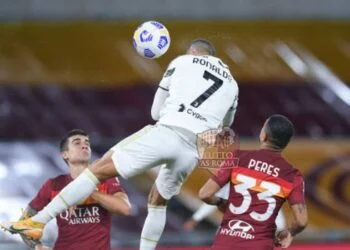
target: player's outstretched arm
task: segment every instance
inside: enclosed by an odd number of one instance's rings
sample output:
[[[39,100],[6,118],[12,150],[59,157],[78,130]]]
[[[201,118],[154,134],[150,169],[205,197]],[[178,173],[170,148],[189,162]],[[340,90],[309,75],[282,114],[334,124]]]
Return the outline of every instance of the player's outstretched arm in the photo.
[[[217,207],[213,205],[210,205],[203,203],[197,211],[193,214],[191,218],[187,220],[184,224],[184,229],[187,231],[193,231],[200,221],[201,221],[217,210]]]
[[[216,182],[211,179],[209,179],[200,190],[199,193],[199,198],[206,203],[210,205],[216,205],[217,201],[218,203],[218,199],[215,195],[215,193],[219,191],[220,187]]]
[[[129,216],[131,213],[131,205],[128,198],[127,194],[123,192],[118,192],[114,194],[107,194],[96,191],[91,195],[93,199],[110,212],[126,216]]]
[[[224,199],[216,196],[215,195],[220,189],[221,188],[214,180],[210,179],[209,179],[200,190],[199,193],[199,198],[206,203],[210,205],[216,205],[220,210],[220,211],[224,212],[226,205],[227,200]]]
[[[303,231],[306,227],[308,222],[308,217],[306,205],[305,203],[301,203],[299,204],[295,204],[291,205],[292,212],[294,217],[290,228],[281,231],[277,233],[276,238],[276,243],[282,247],[282,248],[286,248],[289,247],[292,242],[294,236],[299,233]]]

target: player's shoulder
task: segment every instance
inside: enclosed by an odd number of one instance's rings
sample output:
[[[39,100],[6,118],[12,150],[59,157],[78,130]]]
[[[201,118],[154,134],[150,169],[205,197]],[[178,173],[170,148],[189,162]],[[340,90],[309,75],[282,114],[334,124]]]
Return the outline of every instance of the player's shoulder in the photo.
[[[206,60],[220,64],[220,66],[221,66],[228,69],[230,67],[222,61],[221,58],[220,58],[216,56],[210,55],[206,55],[204,56],[203,56]]]
[[[297,168],[282,155],[281,154],[281,158],[284,164],[285,168],[289,169],[289,172],[295,175],[301,175],[301,171]]]
[[[171,61],[170,65],[174,65],[183,63],[184,62],[191,61],[193,57],[190,55],[184,54],[186,55],[182,55],[178,56]]]
[[[301,170],[297,168],[292,165],[290,165],[291,169],[291,172],[295,180],[296,179],[304,179],[304,177],[301,171],[299,171]]]
[[[67,174],[61,174],[63,175],[59,175],[55,177],[48,179],[51,180],[53,182],[59,182],[64,180],[68,178],[70,176]]]
[[[53,188],[58,188],[66,185],[71,181],[73,180],[71,176],[68,174],[63,174],[49,179],[48,181]]]
[[[178,72],[179,68],[188,68],[189,61],[190,59],[186,56],[188,55],[180,55],[172,60],[169,64],[166,71],[163,76],[164,78],[172,76],[174,73]]]
[[[303,176],[300,170],[296,167],[290,162],[282,155],[281,154],[280,160],[276,162],[276,163],[281,170],[280,171],[280,175],[285,177],[285,178],[293,180],[298,179],[303,179]]]

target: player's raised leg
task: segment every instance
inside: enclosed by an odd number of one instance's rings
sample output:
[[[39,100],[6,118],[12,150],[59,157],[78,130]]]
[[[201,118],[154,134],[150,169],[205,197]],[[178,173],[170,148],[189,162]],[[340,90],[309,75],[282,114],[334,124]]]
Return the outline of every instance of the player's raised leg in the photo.
[[[77,177],[75,181],[74,181],[65,188],[42,210],[36,215],[31,218],[34,221],[39,222],[44,224],[48,223],[51,219],[56,217],[60,213],[66,210],[70,207],[83,201],[95,190],[97,185],[102,181],[112,177],[119,176],[113,161],[112,158],[112,153],[108,153],[107,155],[95,162],[87,169],[82,172],[82,174]]]
[[[41,238],[45,224],[62,212],[66,210],[70,207],[83,201],[96,189],[97,184],[104,180],[114,176],[118,176],[115,166],[112,159],[112,153],[109,152],[102,158],[91,165],[91,167],[82,172],[79,176],[62,190],[46,207],[31,218],[12,223],[1,223],[1,226],[12,233],[20,233],[32,239],[36,240]]]
[[[119,176],[126,178],[133,176],[161,163],[162,151],[159,147],[166,145],[165,141],[161,143],[156,139],[172,136],[166,133],[169,129],[150,126],[146,127],[123,140],[115,146],[100,159],[94,163],[79,176],[62,190],[44,209],[40,211],[34,216],[28,219],[12,223],[3,223],[2,227],[13,233],[20,233],[35,239],[40,239],[45,224],[62,212],[86,199],[96,188],[97,184],[101,181],[112,177]]]

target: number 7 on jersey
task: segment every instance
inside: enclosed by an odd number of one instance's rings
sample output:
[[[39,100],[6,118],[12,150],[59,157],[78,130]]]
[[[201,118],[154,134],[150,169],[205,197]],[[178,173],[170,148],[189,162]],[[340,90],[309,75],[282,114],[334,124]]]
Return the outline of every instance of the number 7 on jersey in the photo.
[[[211,80],[215,83],[212,85],[204,92],[194,100],[190,105],[196,108],[197,108],[219,89],[223,84],[223,80],[222,80],[209,72],[205,70],[203,76],[203,78],[209,81],[210,80]]]

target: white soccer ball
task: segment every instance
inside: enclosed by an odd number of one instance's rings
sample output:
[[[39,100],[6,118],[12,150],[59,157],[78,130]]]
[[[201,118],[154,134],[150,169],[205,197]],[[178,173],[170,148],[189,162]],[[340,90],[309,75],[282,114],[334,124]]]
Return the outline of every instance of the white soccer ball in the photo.
[[[170,36],[168,31],[166,27],[162,24],[156,21],[149,21],[142,24],[135,30],[133,38],[133,45],[140,56],[151,59],[157,58],[161,56],[166,53],[169,48],[170,44]]]

